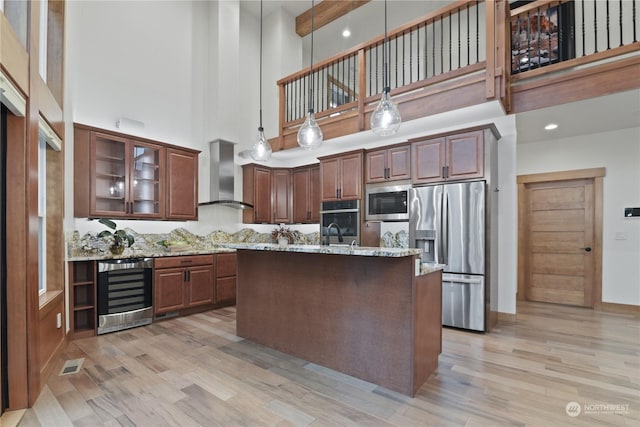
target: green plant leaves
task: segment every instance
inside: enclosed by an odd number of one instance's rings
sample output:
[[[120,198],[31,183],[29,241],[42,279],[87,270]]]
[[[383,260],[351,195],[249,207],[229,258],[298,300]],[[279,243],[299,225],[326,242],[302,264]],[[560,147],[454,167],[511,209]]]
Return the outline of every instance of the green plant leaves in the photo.
[[[104,225],[113,230],[117,229],[116,228],[116,224],[112,221],[108,219],[104,218],[103,218],[98,221],[98,222]]]

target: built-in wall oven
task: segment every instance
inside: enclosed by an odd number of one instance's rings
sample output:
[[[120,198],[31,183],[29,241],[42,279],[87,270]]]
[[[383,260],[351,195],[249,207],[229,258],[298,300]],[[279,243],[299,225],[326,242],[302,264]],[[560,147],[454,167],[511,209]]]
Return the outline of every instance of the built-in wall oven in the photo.
[[[345,201],[322,202],[320,214],[320,231],[321,239],[323,243],[328,235],[330,244],[340,244],[338,243],[350,244],[353,242],[358,245],[360,244],[360,200],[347,200]],[[343,241],[339,242],[339,232]],[[333,224],[336,226],[328,227]]]
[[[153,318],[152,295],[153,273],[153,258],[148,258],[107,260],[98,262],[98,290],[97,294],[98,310],[98,334],[102,334],[135,327],[150,324]]]

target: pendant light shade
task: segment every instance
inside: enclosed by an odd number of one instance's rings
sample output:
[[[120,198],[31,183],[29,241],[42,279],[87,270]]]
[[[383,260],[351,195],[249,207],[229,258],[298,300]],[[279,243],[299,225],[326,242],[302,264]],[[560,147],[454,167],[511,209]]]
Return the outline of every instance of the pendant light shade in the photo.
[[[261,0],[260,5],[260,69],[259,73],[260,79],[260,92],[259,96],[260,100],[260,108],[259,115],[260,123],[258,129],[258,138],[252,147],[251,156],[255,161],[266,161],[270,159],[272,154],[272,149],[269,143],[265,137],[262,122],[262,46],[263,38],[262,33],[263,13],[262,0]]]
[[[311,15],[311,37],[310,62],[308,108],[305,120],[301,127],[299,129],[297,135],[297,141],[300,147],[307,149],[315,149],[321,145],[323,138],[323,134],[314,116],[313,103],[313,85],[314,81],[313,76],[313,43],[314,21],[314,0],[312,0]]]
[[[385,1],[385,31],[383,47],[383,85],[384,85],[381,99],[372,114],[370,121],[371,129],[377,136],[387,136],[395,134],[399,129],[401,122],[401,116],[397,105],[391,100],[389,78],[390,68],[387,59],[388,40],[387,39],[387,2]]]
[[[321,129],[317,123],[314,116],[313,109],[309,109],[306,115],[305,121],[298,131],[297,138],[298,143],[302,148],[309,149],[315,149],[321,145],[323,138],[323,134]]]
[[[399,110],[396,104],[390,99],[389,88],[385,88],[383,91],[382,98],[373,112],[371,118],[371,129],[377,136],[387,136],[395,134],[399,129],[401,122],[401,118]]]
[[[266,161],[270,159],[272,154],[272,150],[269,143],[265,137],[263,128],[259,126],[258,131],[258,139],[252,148],[251,152],[251,156],[254,160],[259,161]]]

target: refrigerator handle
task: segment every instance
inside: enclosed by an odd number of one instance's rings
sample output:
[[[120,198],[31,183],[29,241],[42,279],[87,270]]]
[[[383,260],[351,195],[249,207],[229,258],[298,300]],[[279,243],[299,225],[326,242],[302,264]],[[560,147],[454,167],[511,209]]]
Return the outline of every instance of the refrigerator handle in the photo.
[[[448,264],[448,258],[449,236],[449,199],[448,194],[444,190],[442,194],[443,199],[442,214],[442,239],[441,237],[442,245],[442,264]]]

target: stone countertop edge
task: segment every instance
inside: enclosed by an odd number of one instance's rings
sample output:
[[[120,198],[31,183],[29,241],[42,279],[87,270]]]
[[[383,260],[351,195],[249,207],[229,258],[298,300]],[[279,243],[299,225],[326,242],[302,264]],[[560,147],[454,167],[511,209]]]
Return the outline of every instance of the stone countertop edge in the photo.
[[[418,255],[422,253],[422,249],[406,248],[367,247],[359,246],[352,247],[348,245],[344,246],[301,245],[282,245],[270,243],[254,243],[250,244],[242,243],[236,244],[225,244],[226,247],[237,249],[265,251],[308,253],[362,256],[385,257],[402,257]]]
[[[426,263],[421,263],[420,274],[418,275],[424,275],[432,273],[441,270],[445,270],[443,269],[447,266],[444,264],[438,264],[430,262]]]
[[[224,253],[234,253],[235,249],[224,247],[216,247],[218,248],[204,249],[192,249],[181,251],[164,251],[145,252],[141,251],[131,252],[127,249],[122,255],[97,254],[93,254],[89,256],[67,257],[66,262],[83,261],[124,259],[137,258],[154,258],[180,256],[200,255],[204,255]]]

